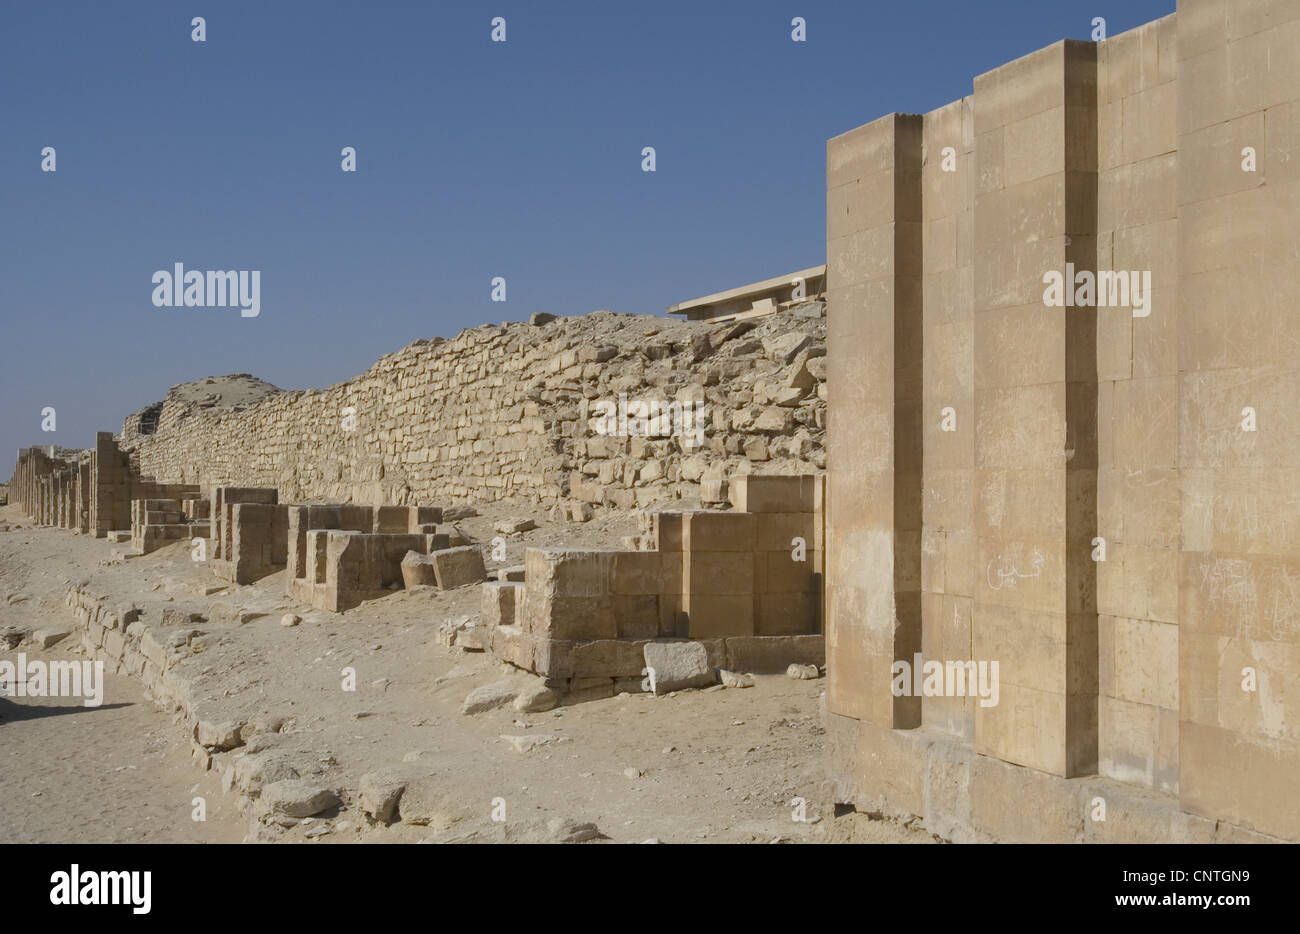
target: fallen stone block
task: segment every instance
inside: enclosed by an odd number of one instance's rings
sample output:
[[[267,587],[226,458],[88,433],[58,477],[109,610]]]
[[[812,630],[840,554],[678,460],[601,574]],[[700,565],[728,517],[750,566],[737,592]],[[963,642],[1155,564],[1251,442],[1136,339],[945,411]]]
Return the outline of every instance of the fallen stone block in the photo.
[[[458,809],[451,800],[445,788],[446,779],[431,775],[409,777],[398,804],[398,812],[403,823],[424,826],[436,823],[440,824],[451,823]]]
[[[413,551],[408,551],[401,562],[401,570],[404,588],[410,589],[415,586],[428,585],[437,585],[432,556],[423,554]]]
[[[485,651],[487,647],[486,627],[476,617],[467,616],[444,621],[439,628],[439,640],[448,647],[458,647],[465,651]]]
[[[247,621],[243,617],[247,615],[242,608],[219,602],[211,605],[208,610],[207,619],[210,623],[219,624],[240,625]]]
[[[530,518],[521,519],[515,518],[498,521],[495,525],[495,531],[502,534],[517,534],[536,529],[538,527],[536,522]]]
[[[389,770],[363,774],[359,780],[359,797],[363,812],[375,820],[384,823],[390,823],[394,820],[402,796],[407,786],[407,781]]]
[[[547,821],[547,833],[550,840],[556,843],[580,843],[602,836],[596,824],[591,822],[580,822],[570,819],[555,818]]]
[[[548,711],[557,706],[559,699],[557,693],[540,682],[531,682],[520,688],[514,701],[514,708],[520,712],[533,713]]]
[[[31,640],[42,648],[49,648],[66,638],[72,631],[71,627],[65,626],[51,626],[38,629],[32,632]]]
[[[197,724],[195,738],[200,745],[208,749],[226,750],[238,747],[242,742],[241,735],[243,724],[232,720],[216,722],[201,719]]]
[[[296,779],[301,777],[298,771],[284,758],[258,754],[247,754],[236,759],[234,765],[234,780],[236,785],[248,795],[257,797],[265,785],[281,781]]]
[[[790,664],[786,671],[787,676],[794,679],[805,680],[814,680],[820,677],[818,666],[811,664]]]
[[[503,680],[480,686],[469,693],[463,702],[461,710],[462,714],[476,714],[508,705],[514,701],[519,691],[519,686],[516,682],[509,680]]]
[[[483,583],[487,578],[486,570],[481,550],[475,546],[464,546],[436,551],[429,556],[432,560],[436,582],[439,588],[444,591],[471,584]]]
[[[725,670],[720,670],[719,675],[721,683],[728,688],[748,688],[755,686],[755,680],[753,675],[746,673],[742,673]]]
[[[713,669],[709,665],[707,649],[699,642],[649,642],[643,647],[644,659],[653,692],[658,696],[672,691],[712,685],[715,681]]]
[[[443,549],[432,548],[431,551],[442,550],[472,544],[472,540],[455,525],[443,523],[438,525],[433,544],[437,544],[437,540],[445,540],[446,544]]]
[[[303,779],[288,779],[270,783],[264,786],[261,793],[262,801],[271,814],[293,818],[301,818],[313,816],[336,806],[340,803],[339,797],[333,790],[319,786]]]

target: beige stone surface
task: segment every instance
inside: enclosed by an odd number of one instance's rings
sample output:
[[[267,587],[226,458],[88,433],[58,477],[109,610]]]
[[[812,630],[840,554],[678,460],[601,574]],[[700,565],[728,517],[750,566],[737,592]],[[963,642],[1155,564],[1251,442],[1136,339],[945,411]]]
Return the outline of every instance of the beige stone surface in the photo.
[[[1097,43],[1060,42],[973,78],[973,94],[922,116],[922,151],[900,147],[898,129],[914,117],[887,116],[828,141],[828,391],[834,415],[828,440],[827,593],[828,710],[844,735],[831,744],[847,799],[917,814],[957,836],[1026,840],[1243,840],[1265,835],[1298,840],[1294,803],[1279,789],[1294,772],[1300,711],[1300,508],[1295,493],[1300,465],[1300,275],[1300,67],[1295,63],[1300,10],[1286,0],[1181,0],[1175,14]],[[898,700],[881,690],[892,662],[904,660],[915,574],[909,509],[919,501],[920,647],[925,657],[1000,662],[1000,702],[987,708],[968,697],[926,696],[919,720],[898,720]],[[1044,274],[1071,264],[1090,275],[1136,273],[1144,301],[1060,308],[1044,304]],[[1084,819],[1088,784],[1119,782],[1125,828]],[[920,319],[919,379],[913,376],[905,315]],[[918,255],[922,289],[915,294],[904,273]],[[913,216],[923,219],[916,245],[904,237]],[[905,196],[920,173],[920,211]],[[920,417],[905,403],[920,385]]]

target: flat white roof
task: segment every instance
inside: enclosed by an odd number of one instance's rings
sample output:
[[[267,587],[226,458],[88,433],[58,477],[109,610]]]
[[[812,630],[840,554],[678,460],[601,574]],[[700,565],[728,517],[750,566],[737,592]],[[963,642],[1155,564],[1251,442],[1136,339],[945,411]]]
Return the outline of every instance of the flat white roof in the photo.
[[[825,276],[827,267],[823,264],[785,275],[738,287],[671,306],[666,311],[670,314],[684,314],[694,309],[723,303],[789,286],[794,278],[801,278],[806,281],[815,278]]]

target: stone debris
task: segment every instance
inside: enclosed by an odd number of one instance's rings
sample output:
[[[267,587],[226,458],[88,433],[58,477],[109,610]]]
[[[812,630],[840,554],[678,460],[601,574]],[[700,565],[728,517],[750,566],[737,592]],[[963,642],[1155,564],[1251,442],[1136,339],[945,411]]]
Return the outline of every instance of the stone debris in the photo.
[[[297,626],[302,622],[302,618],[296,614],[289,613],[283,615],[280,620],[281,626],[289,628]]]
[[[654,694],[659,695],[689,688],[706,687],[715,683],[714,670],[710,667],[706,646],[697,642],[648,642],[643,649],[645,666],[653,672],[650,681]]]
[[[286,779],[266,784],[261,791],[261,800],[270,815],[294,818],[302,818],[314,816],[339,805],[342,801],[334,791],[301,779]]]
[[[796,664],[789,665],[786,671],[787,676],[794,679],[807,680],[813,680],[820,677],[819,669],[817,665],[809,664]]]
[[[358,795],[363,812],[375,820],[385,824],[394,821],[401,798],[407,787],[407,781],[397,776],[393,770],[386,770],[362,775],[359,780]]]
[[[262,754],[246,754],[235,759],[233,770],[235,784],[247,794],[254,796],[260,793],[263,786],[272,783],[301,778],[299,771],[286,759]]]
[[[456,809],[448,795],[446,777],[429,774],[409,776],[398,806],[399,815],[402,823],[422,826],[441,821],[447,821]]]
[[[487,630],[476,616],[465,616],[446,620],[439,626],[439,642],[449,647],[455,647],[468,652],[481,652],[487,649]]]
[[[471,715],[488,711],[511,704],[519,693],[519,684],[513,680],[500,680],[476,688],[467,695],[461,707],[461,714]]]
[[[518,693],[514,700],[513,705],[517,711],[525,713],[535,713],[548,711],[556,707],[559,701],[559,695],[539,681],[531,681],[519,688]]]
[[[31,636],[31,640],[42,648],[47,649],[64,640],[73,631],[71,627],[62,625],[42,627],[34,631]]]
[[[530,518],[521,519],[517,518],[513,518],[499,521],[495,525],[495,531],[502,534],[518,534],[536,529],[538,528],[536,521]]]
[[[202,620],[201,614],[171,607],[166,607],[161,610],[161,619],[160,624],[165,627],[175,626],[184,627]]]
[[[546,827],[548,835],[553,842],[560,843],[580,843],[602,836],[596,824],[591,822],[579,822],[572,819],[556,818],[548,821]]]
[[[503,734],[498,737],[509,743],[516,752],[522,754],[527,753],[538,747],[566,741],[566,738],[551,734],[537,734],[509,735]]]
[[[719,670],[719,675],[722,685],[728,688],[749,688],[756,684],[753,674],[735,672],[727,670]]]

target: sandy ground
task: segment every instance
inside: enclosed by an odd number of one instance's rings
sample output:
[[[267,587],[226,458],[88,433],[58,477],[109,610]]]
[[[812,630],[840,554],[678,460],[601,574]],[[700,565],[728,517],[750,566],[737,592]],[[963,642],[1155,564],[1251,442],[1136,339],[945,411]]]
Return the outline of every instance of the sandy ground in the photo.
[[[754,688],[690,691],[662,697],[631,693],[524,715],[509,707],[467,717],[459,711],[466,694],[476,686],[519,675],[488,655],[444,647],[435,636],[442,620],[478,612],[478,587],[448,592],[395,593],[342,614],[327,614],[286,598],[282,572],[248,586],[203,594],[221,582],[180,543],[143,557],[122,558],[125,547],[55,529],[35,528],[12,506],[0,510],[0,596],[0,626],[70,623],[63,597],[70,583],[148,608],[160,604],[202,612],[218,601],[266,614],[242,625],[195,622],[200,651],[179,664],[209,713],[241,719],[268,714],[286,718],[274,752],[312,782],[339,790],[346,804],[340,813],[285,829],[256,827],[246,839],[348,842],[543,840],[548,819],[596,823],[605,842],[934,842],[930,835],[892,822],[833,816],[821,769],[821,696],[825,683],[760,675]],[[103,707],[69,708],[66,701],[0,700],[0,840],[238,841],[248,827],[217,778],[241,753],[221,753],[207,774],[190,758],[190,740],[172,714],[160,711],[130,678],[110,677]],[[431,825],[372,825],[354,801],[360,775],[385,767],[435,775],[443,803]],[[635,530],[631,515],[603,516],[579,526],[536,514],[540,529],[508,538],[505,565],[522,563],[524,547],[558,544],[610,547]],[[486,545],[496,518],[529,514],[485,509],[485,515],[457,522],[465,532]],[[206,824],[190,821],[191,799],[200,794],[209,804]],[[504,736],[543,738],[542,744],[521,753]],[[81,658],[73,637],[50,651],[59,657]],[[807,821],[793,821],[795,798],[804,798]],[[355,691],[344,690],[344,668],[355,669]],[[303,617],[295,628],[279,625],[286,611]],[[504,824],[491,815],[505,804]]]
[[[177,842],[238,843],[244,836],[245,824],[213,773],[203,773],[193,764],[178,725],[146,699],[139,683],[128,677],[105,675],[105,704],[91,708],[76,700],[39,698],[0,699],[0,843],[60,842],[65,843]],[[56,647],[48,652],[23,647],[28,657],[45,660],[73,657]],[[203,799],[205,821],[195,821],[196,797]]]

